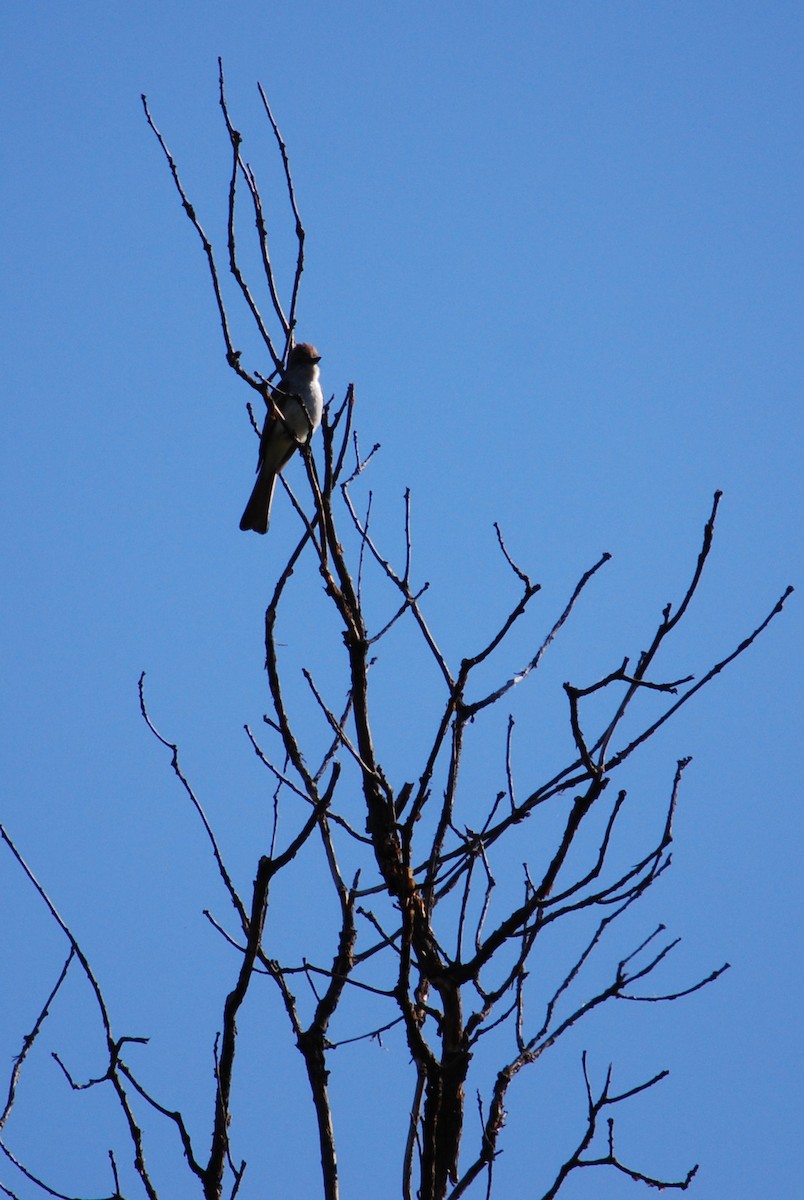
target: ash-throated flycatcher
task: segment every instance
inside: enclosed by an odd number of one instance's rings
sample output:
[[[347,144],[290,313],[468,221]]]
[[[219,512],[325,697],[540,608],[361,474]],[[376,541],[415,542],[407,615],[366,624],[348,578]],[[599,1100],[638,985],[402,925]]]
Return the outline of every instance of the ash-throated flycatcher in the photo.
[[[300,442],[306,442],[320,424],[323,405],[323,394],[319,379],[319,353],[310,343],[300,343],[292,348],[279,385],[272,393],[273,400],[282,415],[281,420],[269,407],[261,435],[256,482],[240,522],[240,530],[252,530],[263,535],[267,532],[276,477],[290,458]]]

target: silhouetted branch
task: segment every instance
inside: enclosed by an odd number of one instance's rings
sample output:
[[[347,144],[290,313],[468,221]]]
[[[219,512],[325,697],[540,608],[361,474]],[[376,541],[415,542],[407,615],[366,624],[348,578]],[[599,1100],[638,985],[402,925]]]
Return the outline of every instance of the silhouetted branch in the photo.
[[[17,1082],[26,1058],[33,1046],[54,1001],[67,976],[69,968],[75,956],[75,950],[71,944],[67,958],[56,982],[38,1015],[31,1031],[24,1037],[21,1050],[14,1060],[14,1065],[10,1077],[6,1103],[0,1117],[0,1130],[1,1132],[10,1114],[14,1104]]]
[[[201,242],[208,266],[226,348],[226,361],[233,371],[251,387],[261,392],[263,387],[256,377],[243,368],[240,361],[241,352],[234,348],[212,243],[207,236],[183,187],[176,163],[161,133],[154,122],[150,112],[146,96],[142,94],[141,99],[147,122],[157,139],[164,154],[185,212],[195,229]]]
[[[582,1158],[595,1139],[600,1115],[605,1108],[614,1106],[650,1089],[667,1076],[668,1071],[662,1071],[643,1083],[617,1095],[611,1095],[612,1067],[608,1069],[604,1086],[596,1099],[593,1095],[587,1068],[587,1057],[585,1051],[582,1062],[588,1103],[587,1128],[571,1157],[565,1161],[558,1173],[553,1184],[543,1196],[541,1200],[554,1200],[565,1180],[574,1170],[587,1167],[610,1166],[635,1181],[660,1190],[668,1189],[687,1190],[699,1167],[695,1165],[682,1180],[674,1181],[655,1178],[627,1167],[617,1158],[614,1148],[614,1118],[608,1118],[608,1154],[597,1158]]]
[[[5,829],[0,824],[0,837],[5,842],[47,909],[51,917],[65,936],[93,992],[104,1031],[108,1057],[108,1065],[104,1076],[112,1085],[125,1120],[134,1151],[134,1168],[150,1200],[157,1200],[157,1195],[145,1164],[142,1131],[136,1121],[127,1095],[120,1079],[117,1064],[120,1046],[128,1039],[117,1040],[113,1037],[111,1023],[105,999],[87,958],[66,922],[61,917],[47,893],[23,858]],[[62,1195],[49,1188],[27,1171],[3,1144],[2,1150],[26,1176],[52,1195]]]
[[[241,172],[246,180],[254,205],[264,269],[270,292],[274,310],[282,325],[285,335],[289,334],[289,327],[282,310],[277,291],[267,243],[267,231],[262,215],[261,202],[252,172],[246,168],[241,155],[242,136],[234,127],[230,118],[225,93],[222,60],[219,57],[219,101],[233,152],[232,172],[230,176],[227,232],[230,269],[247,304],[256,325],[278,371],[282,368],[283,360],[275,349],[258,307],[238,263],[235,226],[237,178]]]
[[[178,746],[163,737],[156,728],[149,715],[145,701],[144,689],[145,671],[140,674],[138,686],[141,715],[149,729],[157,740],[171,752],[171,766],[190,800],[203,826],[209,840],[219,873],[242,924],[245,930],[247,923],[245,907],[236,890],[224,863],[214,832],[201,804],[180,767]]]

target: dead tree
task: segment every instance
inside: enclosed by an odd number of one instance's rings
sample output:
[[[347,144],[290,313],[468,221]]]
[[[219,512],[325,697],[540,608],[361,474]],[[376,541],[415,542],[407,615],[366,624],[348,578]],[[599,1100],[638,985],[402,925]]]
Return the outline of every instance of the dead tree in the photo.
[[[677,1000],[716,980],[728,964],[670,989],[651,990],[651,977],[677,945],[658,926],[610,957],[606,982],[586,986],[586,967],[612,945],[614,928],[670,866],[674,815],[687,758],[680,758],[657,817],[655,836],[624,863],[615,848],[628,796],[610,785],[622,767],[713,678],[748,649],[782,608],[790,588],[739,645],[696,677],[657,676],[656,661],[694,601],[710,554],[720,496],[716,493],[694,566],[678,602],[664,607],[646,649],[622,658],[601,678],[563,685],[570,750],[564,765],[536,783],[519,765],[512,702],[528,685],[609,555],[585,569],[562,609],[547,616],[518,670],[502,669],[505,648],[535,606],[540,589],[494,526],[508,593],[493,630],[455,659],[427,618],[426,583],[415,582],[410,496],[405,495],[401,560],[386,552],[375,530],[366,479],[376,467],[375,450],[361,455],[354,425],[355,397],[351,386],[341,403],[326,406],[319,438],[299,447],[307,482],[301,496],[284,487],[298,520],[298,540],[278,570],[265,610],[265,659],[270,707],[260,735],[246,727],[251,745],[273,781],[273,832],[259,855],[250,892],[238,890],[202,804],[182,769],[178,747],[156,729],[140,679],[142,718],[171,755],[172,767],[209,840],[234,926],[214,922],[237,958],[222,1004],[209,1077],[210,1149],[200,1146],[183,1114],[144,1086],[130,1062],[129,1046],[144,1039],[117,1034],[102,988],[76,934],[68,927],[4,829],[2,835],[67,940],[67,959],[13,1067],[0,1127],[10,1118],[25,1062],[68,974],[79,969],[91,984],[106,1042],[104,1070],[81,1082],[57,1059],[73,1089],[108,1087],[125,1118],[134,1173],[150,1200],[160,1194],[147,1161],[151,1122],[172,1124],[187,1171],[205,1200],[249,1192],[232,1109],[235,1064],[241,1051],[238,1019],[248,995],[267,986],[277,989],[304,1066],[318,1130],[322,1195],[331,1200],[339,1195],[336,1127],[329,1082],[339,1041],[333,1029],[358,993],[373,1013],[356,1037],[374,1038],[399,1026],[410,1063],[409,1120],[396,1154],[398,1182],[382,1192],[429,1200],[491,1194],[512,1082],[596,1008],[618,999],[634,1003]],[[221,70],[220,103],[231,150],[227,242],[228,270],[264,345],[269,374],[246,369],[232,332],[224,273],[143,96],[145,112],[207,260],[229,367],[270,407],[271,383],[293,343],[304,262],[304,234],[285,146],[262,88],[260,96],[281,157],[297,243],[296,268],[286,303],[274,272],[261,191],[228,110]],[[614,1115],[621,1105],[658,1084],[667,1071],[615,1088],[611,1066],[596,1083],[585,1054],[581,1063],[588,1104],[574,1146],[554,1171],[542,1200],[553,1200],[570,1173],[605,1166],[652,1187],[686,1190],[697,1167],[674,1179],[655,1178],[622,1162],[615,1147]],[[400,730],[378,732],[374,674],[386,654],[399,674],[407,663],[387,647],[403,627],[416,639],[429,666],[426,747],[414,769],[401,778],[387,764]],[[337,919],[330,955],[317,958],[300,944],[292,961],[273,953],[268,904],[277,877],[294,873],[302,850],[317,842],[325,864],[320,893]],[[316,603],[328,611],[338,666],[305,664],[304,678],[318,718],[300,717],[289,692],[282,648]],[[465,766],[468,747],[492,713],[504,716],[498,759],[501,787],[488,795]],[[552,983],[530,968],[548,930],[586,919],[589,933]],[[237,214],[244,200],[253,218],[271,314],[266,320],[239,263]],[[473,1082],[480,1122],[477,1132],[466,1125],[467,1089],[480,1046],[494,1045],[494,1069]],[[524,836],[549,811],[560,831],[547,852],[534,853]],[[43,1194],[66,1195],[47,1183],[2,1140],[4,1159]],[[498,863],[525,860],[517,890],[497,886]],[[305,562],[318,573],[315,597],[297,598]],[[111,1197],[123,1195],[117,1156],[110,1151]],[[646,713],[645,699],[664,702]]]

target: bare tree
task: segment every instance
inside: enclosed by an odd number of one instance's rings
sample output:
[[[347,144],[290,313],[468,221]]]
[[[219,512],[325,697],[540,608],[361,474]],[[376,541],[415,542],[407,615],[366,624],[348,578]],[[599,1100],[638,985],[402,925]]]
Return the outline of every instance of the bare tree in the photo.
[[[178,747],[156,728],[140,678],[141,716],[163,747],[210,844],[235,928],[207,915],[237,957],[222,1005],[210,1076],[211,1142],[202,1150],[184,1114],[148,1089],[130,1063],[129,1047],[146,1039],[117,1035],[104,993],[78,937],[67,925],[5,830],[1,835],[65,937],[67,958],[12,1067],[0,1132],[10,1116],[28,1055],[70,972],[81,971],[92,988],[105,1039],[105,1065],[98,1077],[78,1081],[59,1057],[55,1058],[74,1090],[110,1087],[124,1119],[136,1177],[151,1200],[161,1195],[146,1158],[151,1127],[160,1122],[176,1128],[178,1153],[205,1200],[237,1195],[247,1170],[233,1123],[234,1072],[242,1044],[237,1021],[252,989],[276,988],[306,1072],[318,1132],[322,1194],[329,1200],[340,1195],[335,1120],[329,1082],[338,1041],[335,1022],[361,996],[359,1038],[376,1039],[398,1026],[410,1057],[409,1118],[397,1151],[398,1186],[406,1200],[439,1200],[492,1192],[512,1081],[595,1010],[615,999],[638,1004],[677,1000],[715,981],[729,964],[668,990],[652,988],[652,976],[679,943],[658,926],[609,956],[607,974],[587,981],[587,967],[614,944],[613,930],[670,866],[674,816],[687,757],[667,781],[653,837],[625,861],[615,845],[628,795],[609,786],[621,767],[722,670],[747,650],[782,608],[790,587],[738,646],[695,678],[657,675],[656,662],[695,599],[712,547],[720,495],[714,497],[694,566],[678,602],[664,607],[646,649],[620,658],[602,678],[564,685],[570,752],[562,766],[537,783],[520,767],[512,702],[531,678],[610,555],[604,554],[582,573],[563,607],[546,619],[516,671],[505,666],[507,647],[533,608],[541,587],[516,560],[498,525],[494,529],[509,593],[489,634],[457,658],[447,653],[425,610],[428,584],[415,582],[410,495],[405,495],[401,554],[388,554],[375,531],[368,480],[378,447],[363,455],[354,426],[355,396],[350,386],[342,402],[326,406],[319,440],[299,445],[307,484],[301,497],[282,482],[298,519],[298,539],[277,573],[265,610],[265,664],[271,706],[260,734],[247,727],[249,742],[273,782],[270,836],[259,855],[250,892],[239,890],[197,793],[183,771]],[[207,261],[229,366],[275,416],[272,381],[293,344],[304,263],[304,233],[286,149],[262,87],[259,94],[280,155],[296,238],[296,266],[288,297],[283,297],[272,263],[263,197],[229,113],[221,68],[220,104],[231,149],[227,239],[228,270],[264,346],[270,374],[247,370],[234,338],[219,261],[143,96],[144,109]],[[597,1083],[584,1053],[581,1066],[588,1104],[573,1150],[554,1170],[542,1200],[551,1200],[574,1171],[605,1166],[652,1187],[687,1190],[697,1167],[674,1179],[653,1177],[622,1162],[615,1147],[615,1112],[662,1080],[665,1070],[618,1089],[610,1066]],[[326,904],[336,931],[328,957],[311,954],[304,944],[281,960],[269,951],[268,912],[276,879],[294,874],[303,851],[315,844],[322,851],[318,905]],[[388,660],[398,674],[413,669],[429,731],[420,761],[404,778],[389,766],[400,737],[399,725],[379,720],[374,674]],[[303,666],[310,707],[291,699],[284,645],[311,610],[293,597],[310,586],[310,564],[321,579],[315,598],[329,613],[327,653]],[[468,748],[498,714],[500,789],[490,792],[466,764]],[[554,980],[531,966],[550,928],[568,930],[581,919],[587,932],[581,945],[568,934],[565,964]],[[240,268],[237,216],[244,201],[254,221],[263,276],[253,285]],[[14,1153],[4,1138],[1,1153],[18,1174],[47,1196],[66,1196]],[[393,639],[405,627],[421,648],[428,674],[393,650]],[[559,832],[547,850],[523,839],[547,811]],[[497,865],[517,859],[525,862],[516,885],[499,886]],[[466,1121],[467,1090],[472,1084],[480,1123],[473,1131]],[[111,1196],[123,1195],[117,1158],[110,1150]],[[491,1046],[492,1073],[474,1071],[480,1046]],[[269,297],[270,319],[263,317],[257,289]]]

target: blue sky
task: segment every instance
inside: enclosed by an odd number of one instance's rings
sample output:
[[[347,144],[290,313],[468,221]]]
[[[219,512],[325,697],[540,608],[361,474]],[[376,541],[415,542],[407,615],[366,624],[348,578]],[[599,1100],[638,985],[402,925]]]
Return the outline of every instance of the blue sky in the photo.
[[[3,374],[3,821],[92,955],[127,1033],[152,1033],[162,1095],[204,1091],[219,989],[232,963],[199,914],[222,903],[207,851],[161,751],[140,722],[135,683],[145,669],[153,718],[182,754],[236,868],[247,882],[265,825],[265,782],[241,730],[265,711],[261,621],[271,573],[295,530],[280,496],[270,540],[241,535],[236,525],[252,479],[254,448],[242,386],[227,369],[204,262],[140,109],[144,91],[208,231],[222,247],[229,152],[217,104],[217,55],[224,56],[231,109],[271,195],[278,261],[288,270],[293,239],[255,84],[262,80],[288,144],[308,239],[299,331],[322,349],[325,388],[339,395],[354,380],[361,444],[383,443],[373,479],[379,522],[398,548],[402,491],[412,488],[417,577],[432,581],[428,613],[454,660],[477,642],[499,612],[504,589],[491,522],[498,520],[516,557],[543,586],[542,622],[560,609],[576,578],[606,549],[614,556],[522,709],[533,747],[532,773],[562,711],[561,680],[587,682],[644,645],[661,610],[686,584],[715,488],[725,492],[709,572],[667,671],[699,672],[731,649],[802,576],[802,13],[795,3],[439,3],[163,3],[31,3],[3,6],[2,338]],[[580,1101],[580,1049],[587,1045],[600,1072],[612,1057],[626,1084],[668,1065],[672,1077],[621,1118],[626,1148],[638,1167],[678,1173],[700,1160],[699,1200],[794,1196],[800,1083],[800,792],[802,618],[798,595],[761,641],[678,718],[627,781],[650,807],[665,795],[676,757],[695,756],[684,780],[673,870],[641,913],[684,937],[673,984],[729,960],[734,968],[717,986],[678,1005],[611,1011],[513,1092],[498,1185],[504,1196],[534,1177]],[[8,1063],[58,970],[61,947],[7,853],[0,866],[11,981],[0,996],[0,1060]],[[67,1189],[102,1195],[104,1165],[80,1143],[87,1111],[62,1096],[49,1148]],[[274,1177],[314,1195],[315,1163],[302,1165],[308,1130],[269,1097]],[[380,723],[403,770],[403,750],[392,737],[401,709],[415,741],[416,673],[389,681]],[[31,1112],[61,1087],[43,1052],[9,1138],[21,1151],[33,1145]],[[361,1125],[344,1117],[344,1194],[375,1196]],[[47,1048],[80,1043],[88,1005],[77,984],[49,1029]],[[629,1181],[587,1171],[561,1195],[615,1200],[634,1191]],[[378,1113],[405,1052],[390,1042],[372,1076]],[[238,339],[249,367],[268,369],[243,318]],[[187,1026],[185,1003],[207,985],[212,993]],[[291,1092],[299,1069],[289,1049],[281,1067]],[[257,1065],[242,1095],[265,1096]]]

